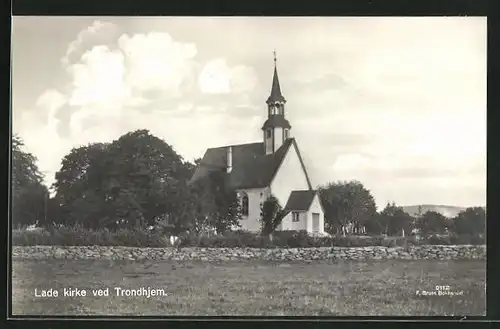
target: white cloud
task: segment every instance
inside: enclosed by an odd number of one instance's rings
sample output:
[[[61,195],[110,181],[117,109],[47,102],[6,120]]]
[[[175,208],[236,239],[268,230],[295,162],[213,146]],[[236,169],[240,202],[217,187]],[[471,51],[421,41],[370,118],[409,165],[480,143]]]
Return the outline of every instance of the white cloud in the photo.
[[[210,62],[205,65],[200,74],[198,79],[200,90],[204,93],[209,94],[228,93],[231,91],[230,78],[230,71],[226,63],[223,59],[218,59]]]
[[[219,58],[211,61],[206,64],[200,73],[198,82],[201,92],[207,94],[216,94],[239,93],[251,91],[257,86],[257,77],[253,68],[241,65],[229,67],[224,59]]]
[[[108,22],[104,22],[96,20],[87,28],[80,31],[75,40],[72,41],[68,46],[65,56],[61,60],[64,65],[68,65],[72,63],[75,56],[78,59],[80,55],[80,51],[89,49],[91,46],[100,45],[104,45],[118,33],[117,28],[114,24]]]
[[[83,141],[83,134],[94,140],[95,134],[86,134],[83,129],[83,121],[91,117],[94,121],[102,120],[112,127],[121,130],[116,126],[117,119],[124,116],[126,111],[133,107],[140,107],[148,105],[152,100],[144,96],[145,91],[160,90],[159,96],[172,95],[179,95],[185,82],[191,80],[194,73],[192,59],[196,54],[196,46],[192,44],[187,44],[176,42],[166,33],[150,33],[146,34],[137,34],[130,37],[126,35],[121,36],[118,41],[119,49],[112,50],[106,46],[95,46],[83,54],[79,62],[70,66],[68,70],[71,76],[73,83],[69,104],[73,107],[69,125],[73,136]],[[99,137],[109,131],[109,136],[116,134],[107,129],[102,129]]]
[[[66,103],[67,99],[65,95],[54,89],[49,89],[44,92],[36,101],[36,105],[51,110],[56,110],[58,109]]]
[[[231,80],[231,88],[233,92],[249,92],[253,91],[256,86],[258,82],[255,70],[251,67],[239,65],[232,68],[230,72]]]
[[[106,46],[97,46],[83,55],[80,62],[71,66],[70,70],[73,80],[73,84],[74,88],[69,103],[72,106],[86,106],[95,104],[112,103],[120,103],[131,93],[128,87],[124,82],[125,68],[123,54],[117,51],[110,51]]]
[[[153,33],[145,34],[137,34],[131,37],[127,35],[121,36],[118,42],[120,47],[125,55],[127,70],[126,82],[130,87],[140,91],[149,90],[156,90],[169,91],[177,95],[182,92],[181,88],[185,83],[189,83],[194,80],[193,60],[197,53],[196,45],[192,43],[175,42],[168,33]]]

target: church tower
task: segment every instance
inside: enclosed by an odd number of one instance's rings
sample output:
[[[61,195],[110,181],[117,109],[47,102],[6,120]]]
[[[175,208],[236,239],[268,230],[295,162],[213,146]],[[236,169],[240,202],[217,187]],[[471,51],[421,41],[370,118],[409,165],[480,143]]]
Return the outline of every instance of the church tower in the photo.
[[[266,155],[274,153],[279,149],[286,139],[290,137],[290,133],[291,125],[285,117],[285,107],[286,101],[281,92],[276,63],[276,52],[274,52],[274,72],[271,93],[266,102],[268,110],[268,117],[263,126],[264,146]]]

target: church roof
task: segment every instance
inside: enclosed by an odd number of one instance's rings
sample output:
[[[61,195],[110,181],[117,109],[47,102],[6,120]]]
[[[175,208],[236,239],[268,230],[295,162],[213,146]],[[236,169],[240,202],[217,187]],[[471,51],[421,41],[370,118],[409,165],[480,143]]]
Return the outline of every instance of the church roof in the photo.
[[[232,146],[232,169],[229,175],[229,186],[234,189],[256,188],[269,186],[277,172],[289,148],[293,145],[296,149],[299,159],[304,170],[309,187],[312,188],[295,140],[294,138],[289,138],[283,144],[275,153],[266,155],[264,146],[262,142],[256,143],[233,145],[207,149],[191,180],[193,182],[209,174],[209,172],[220,170],[225,171],[227,167],[227,156],[228,148]]]
[[[283,117],[285,116],[279,115],[272,115],[267,119],[263,125],[262,129],[264,130],[268,128],[276,127],[280,127],[289,129],[292,127],[291,126],[288,120]]]
[[[276,66],[275,65],[274,72],[272,86],[271,93],[267,100],[267,103],[280,102],[286,102],[286,101],[281,92],[279,80]]]
[[[288,211],[307,211],[310,207],[313,200],[317,192],[318,191],[312,190],[296,190],[291,192],[291,193],[284,209]]]

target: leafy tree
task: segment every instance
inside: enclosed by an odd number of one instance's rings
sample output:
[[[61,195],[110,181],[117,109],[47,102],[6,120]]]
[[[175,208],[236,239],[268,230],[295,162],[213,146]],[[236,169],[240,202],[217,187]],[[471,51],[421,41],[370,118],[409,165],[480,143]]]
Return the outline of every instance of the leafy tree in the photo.
[[[413,227],[414,218],[411,215],[404,211],[402,207],[398,207],[394,202],[392,203],[388,203],[379,216],[382,226],[384,226],[383,233],[384,233],[390,236],[402,235],[404,231],[405,235],[410,233]]]
[[[320,188],[320,195],[323,206],[325,210],[326,228],[327,232],[334,234],[345,233],[344,228],[349,225],[353,225],[355,232],[361,232],[369,220],[372,220],[376,215],[376,206],[375,201],[370,191],[364,187],[362,183],[356,180],[347,182],[338,182],[330,183]],[[371,222],[369,225],[374,226]]]
[[[448,220],[445,216],[440,213],[433,211],[426,211],[420,218],[417,222],[417,228],[421,230],[424,235],[437,234],[441,234],[445,233],[448,225]]]
[[[280,224],[288,212],[281,207],[277,198],[271,195],[266,201],[264,201],[261,207],[261,224],[262,228],[261,231],[262,235],[269,236],[272,240],[272,235]]]
[[[369,220],[367,220],[365,224],[366,232],[369,235],[378,235],[382,234],[386,232],[386,225],[384,221],[383,223],[383,219],[379,213],[375,213]]]
[[[213,228],[219,233],[224,233],[228,231],[232,228],[240,226],[239,222],[241,215],[240,203],[236,192],[227,185],[228,173],[220,171],[215,171],[194,183],[191,187],[191,202],[196,210],[195,216],[193,216],[195,231],[200,232],[204,230]]]
[[[485,234],[486,216],[486,212],[484,208],[480,207],[469,207],[458,214],[453,220],[453,225],[452,229],[455,233],[460,235],[473,234]]]
[[[62,217],[68,218],[71,223],[79,223],[88,227],[107,227],[145,225],[153,225],[159,217],[177,213],[180,205],[178,201],[179,190],[190,176],[190,168],[183,162],[181,157],[164,141],[152,135],[146,130],[138,130],[126,134],[109,144],[94,144],[74,149],[63,159],[61,169],[56,175],[55,187],[58,199],[64,210]]]
[[[22,140],[17,134],[12,137],[12,181],[14,192],[19,190],[22,186],[27,186],[31,184],[38,183],[42,184],[42,175],[39,170],[36,163],[37,159],[35,156],[28,152],[23,151],[22,148],[24,144]]]
[[[106,160],[107,152],[110,144],[96,143],[74,148],[63,158],[61,168],[55,175],[55,180],[53,187],[56,191],[55,198],[60,205],[60,212],[58,218],[58,222],[64,224],[69,225],[78,223],[87,227],[99,228],[99,223],[106,215],[105,211],[108,199],[105,193],[103,184],[106,179],[106,172],[103,166]]]
[[[38,222],[42,222],[45,220],[48,196],[48,190],[42,181],[42,175],[39,170],[36,163],[36,157],[30,153],[22,150],[24,145],[22,139],[16,135],[12,139],[12,171],[11,180],[12,216],[13,226],[19,226],[30,225]]]

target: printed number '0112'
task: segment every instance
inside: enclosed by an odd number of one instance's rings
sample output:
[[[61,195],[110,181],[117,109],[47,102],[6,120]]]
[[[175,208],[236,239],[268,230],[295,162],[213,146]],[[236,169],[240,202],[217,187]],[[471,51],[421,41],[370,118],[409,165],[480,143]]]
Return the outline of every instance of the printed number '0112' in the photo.
[[[448,291],[450,290],[450,286],[446,285],[436,285],[435,288],[436,290],[441,291]]]

